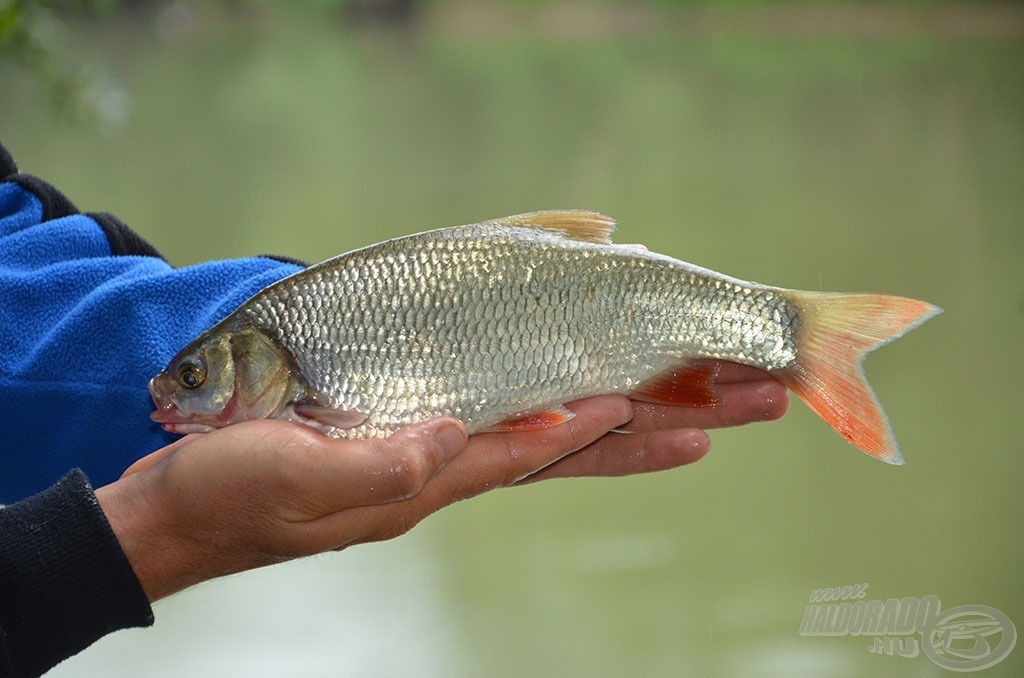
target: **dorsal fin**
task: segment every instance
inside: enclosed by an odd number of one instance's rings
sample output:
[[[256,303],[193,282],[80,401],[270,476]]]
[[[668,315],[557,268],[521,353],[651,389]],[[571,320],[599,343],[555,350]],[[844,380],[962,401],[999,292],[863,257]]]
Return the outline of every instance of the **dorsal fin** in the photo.
[[[489,222],[500,225],[542,229],[556,232],[572,239],[601,244],[611,244],[611,234],[615,227],[615,220],[605,215],[595,212],[583,210],[552,210],[534,212],[510,216]]]

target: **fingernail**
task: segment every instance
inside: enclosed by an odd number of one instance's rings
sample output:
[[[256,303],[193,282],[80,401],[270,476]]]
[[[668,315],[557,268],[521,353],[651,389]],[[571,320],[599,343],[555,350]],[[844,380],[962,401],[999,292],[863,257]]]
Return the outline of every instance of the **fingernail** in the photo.
[[[435,432],[433,436],[437,457],[440,462],[445,463],[453,458],[464,449],[468,441],[468,439],[462,426],[454,422],[445,422]]]

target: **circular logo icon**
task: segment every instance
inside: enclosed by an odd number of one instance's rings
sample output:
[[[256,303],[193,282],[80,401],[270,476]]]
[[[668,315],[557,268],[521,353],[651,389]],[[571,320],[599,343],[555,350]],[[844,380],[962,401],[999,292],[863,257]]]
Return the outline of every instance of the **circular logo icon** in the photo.
[[[922,650],[938,666],[954,671],[965,672],[981,670],[995,665],[1009,654],[1016,642],[1016,630],[1010,619],[1000,611],[990,607],[978,605],[965,605],[948,609],[938,614],[930,625],[922,630]]]

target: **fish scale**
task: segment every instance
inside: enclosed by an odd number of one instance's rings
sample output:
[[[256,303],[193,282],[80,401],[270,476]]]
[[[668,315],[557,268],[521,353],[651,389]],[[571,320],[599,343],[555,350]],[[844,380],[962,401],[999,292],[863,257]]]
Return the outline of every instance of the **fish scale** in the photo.
[[[559,424],[573,415],[562,404],[587,396],[616,393],[668,405],[715,406],[715,361],[732,361],[761,368],[784,383],[847,440],[888,463],[903,463],[892,430],[860,367],[865,355],[941,311],[927,302],[886,295],[797,291],[747,282],[637,247],[611,244],[612,219],[596,213],[573,210],[531,213],[488,222],[426,232],[376,244],[324,261],[265,288],[187,346],[149,384],[157,409],[152,418],[174,432],[203,431],[251,418],[276,417],[300,421],[336,437],[386,436],[403,425],[441,415],[462,419],[470,432],[537,429]]]
[[[765,367],[784,367],[794,356],[792,344],[786,345],[794,315],[785,300],[770,290],[698,276],[683,263],[626,247],[572,240],[535,229],[487,224],[449,229],[396,240],[346,255],[343,267],[328,261],[267,290],[263,298],[247,306],[244,315],[293,354],[303,375],[334,408],[372,413],[364,425],[343,432],[350,436],[387,435],[412,418],[446,415],[460,418],[472,433],[535,409],[593,394],[627,391],[689,355],[743,361],[765,344],[777,347],[773,354],[758,357]],[[708,332],[711,317],[719,318],[714,332]],[[486,406],[480,407],[481,393],[487,396]]]

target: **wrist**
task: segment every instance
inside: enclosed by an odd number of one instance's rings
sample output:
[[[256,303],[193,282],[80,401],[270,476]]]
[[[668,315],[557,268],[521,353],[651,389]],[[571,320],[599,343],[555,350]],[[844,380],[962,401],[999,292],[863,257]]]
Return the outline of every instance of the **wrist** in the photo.
[[[201,560],[193,554],[194,549],[178,538],[166,511],[160,510],[151,500],[152,493],[147,490],[144,474],[136,474],[95,490],[96,497],[142,588],[151,603],[199,582],[195,560]]]

